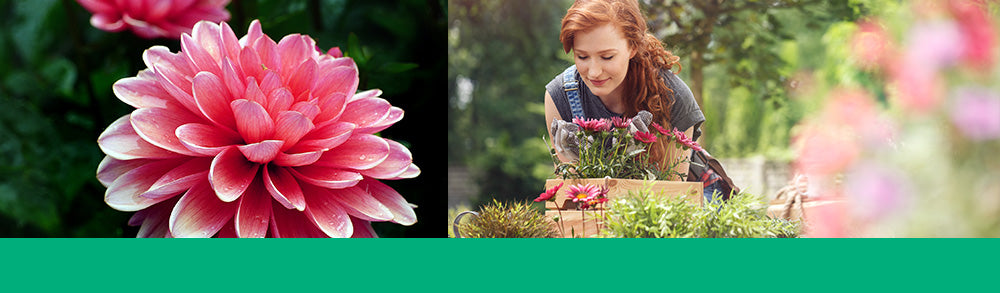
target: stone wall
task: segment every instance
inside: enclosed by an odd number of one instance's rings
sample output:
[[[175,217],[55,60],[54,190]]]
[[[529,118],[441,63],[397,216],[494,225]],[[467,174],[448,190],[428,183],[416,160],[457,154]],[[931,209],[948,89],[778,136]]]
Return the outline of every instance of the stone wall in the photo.
[[[719,159],[726,170],[728,175],[733,179],[734,183],[744,191],[756,195],[764,195],[768,198],[773,198],[779,189],[785,186],[794,174],[790,163],[777,161],[768,160],[763,157],[751,157],[749,158],[737,158]]]

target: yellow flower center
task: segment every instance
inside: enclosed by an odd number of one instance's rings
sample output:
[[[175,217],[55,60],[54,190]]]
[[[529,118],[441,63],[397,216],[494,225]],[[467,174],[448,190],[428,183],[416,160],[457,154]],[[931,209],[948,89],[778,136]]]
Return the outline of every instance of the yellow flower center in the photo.
[[[578,193],[576,196],[577,199],[582,199],[580,200],[587,198],[589,194],[585,193]]]

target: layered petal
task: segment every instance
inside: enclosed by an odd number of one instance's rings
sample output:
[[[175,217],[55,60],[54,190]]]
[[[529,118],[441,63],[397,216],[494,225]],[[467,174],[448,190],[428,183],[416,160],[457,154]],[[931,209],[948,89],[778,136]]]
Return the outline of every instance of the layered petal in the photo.
[[[261,179],[256,179],[240,197],[239,204],[234,221],[235,230],[238,237],[245,238],[262,238],[266,236],[267,229],[269,224],[272,201],[268,193],[265,189]]]
[[[179,157],[184,155],[164,149],[148,142],[137,133],[130,122],[130,115],[125,115],[112,123],[98,138],[98,144],[101,150],[109,156],[121,160],[144,159],[158,159]]]
[[[362,170],[369,169],[383,162],[389,156],[391,148],[385,139],[369,134],[356,134],[346,141],[330,151],[324,153],[322,157],[314,164],[318,166],[334,167],[347,169]]]
[[[214,190],[220,200],[227,202],[231,202],[237,199],[246,189],[250,184],[255,176],[260,166],[246,160],[236,147],[231,147],[218,154],[213,160],[209,172],[209,177],[212,189]]]
[[[234,215],[238,207],[238,203],[221,201],[215,194],[210,185],[206,183],[197,184],[182,196],[171,212],[169,220],[171,235],[178,238],[192,238],[196,237],[205,238],[215,235]]]

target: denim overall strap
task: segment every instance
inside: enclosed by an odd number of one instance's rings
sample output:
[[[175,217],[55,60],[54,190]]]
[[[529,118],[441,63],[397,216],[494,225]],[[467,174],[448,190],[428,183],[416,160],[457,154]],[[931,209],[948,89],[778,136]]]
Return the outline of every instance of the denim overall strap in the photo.
[[[574,118],[578,117],[583,119],[584,115],[582,104],[579,95],[579,84],[575,76],[577,72],[575,65],[572,65],[563,72],[563,78],[564,82],[563,86],[567,96],[571,109]]]

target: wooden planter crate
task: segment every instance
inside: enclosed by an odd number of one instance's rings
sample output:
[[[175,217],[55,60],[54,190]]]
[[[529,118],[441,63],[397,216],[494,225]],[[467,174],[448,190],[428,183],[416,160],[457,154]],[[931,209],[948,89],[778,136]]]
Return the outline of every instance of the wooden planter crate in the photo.
[[[703,197],[703,184],[699,182],[665,181],[653,181],[649,182],[641,180],[625,179],[611,179],[594,178],[590,179],[548,179],[545,184],[545,191],[561,183],[565,183],[557,194],[556,199],[559,203],[557,208],[556,203],[547,201],[545,214],[549,219],[559,216],[561,212],[564,233],[563,237],[590,237],[598,233],[597,224],[601,212],[600,208],[585,210],[585,216],[578,210],[572,200],[566,198],[566,193],[573,184],[590,184],[600,186],[607,186],[609,190],[607,196],[611,200],[627,196],[630,191],[637,193],[649,187],[654,195],[658,196],[673,197],[682,196],[692,204],[702,205]],[[586,225],[586,235],[584,235],[584,225]]]

